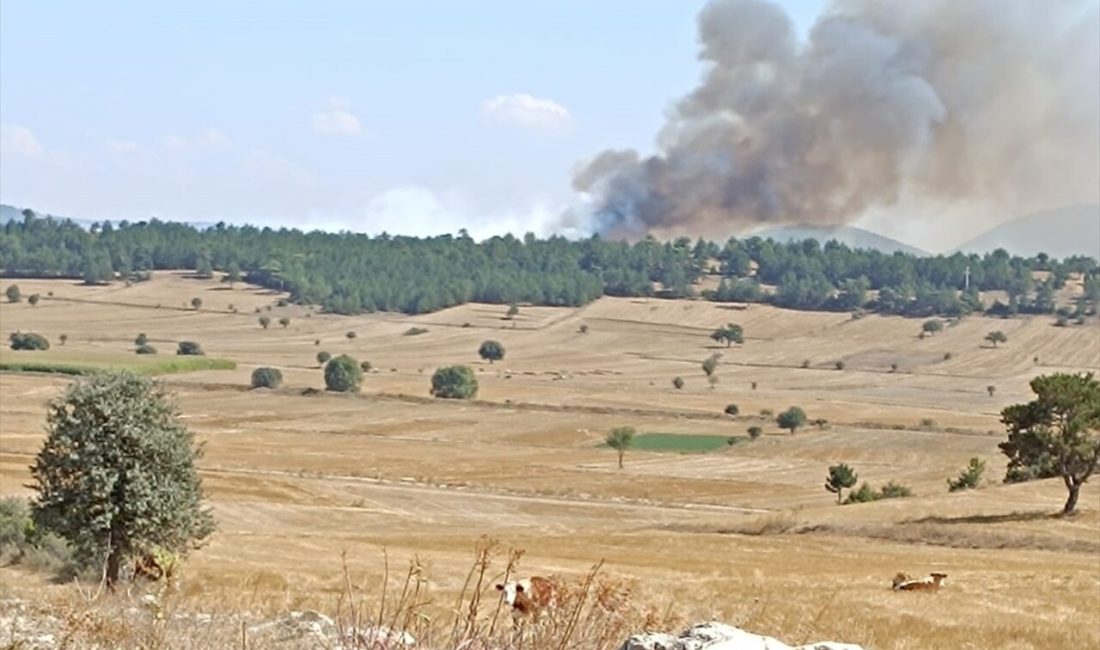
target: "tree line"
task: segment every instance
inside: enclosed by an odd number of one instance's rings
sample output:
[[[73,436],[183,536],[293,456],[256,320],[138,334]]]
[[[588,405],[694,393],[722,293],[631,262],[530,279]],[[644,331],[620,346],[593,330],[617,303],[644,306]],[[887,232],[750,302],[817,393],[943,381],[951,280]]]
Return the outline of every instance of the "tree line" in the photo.
[[[983,255],[918,256],[852,248],[832,240],[823,244],[813,239],[785,243],[754,237],[717,242],[682,238],[662,243],[651,237],[632,243],[593,238],[573,241],[557,236],[544,239],[504,235],[477,242],[464,233],[425,238],[312,231],[219,223],[209,229],[158,220],[94,224],[90,229],[25,210],[23,219],[6,222],[0,242],[0,272],[9,277],[68,277],[94,284],[121,278],[139,282],[156,269],[192,269],[205,278],[222,271],[229,282],[243,279],[272,289],[288,291],[295,301],[322,305],[329,312],[349,314],[377,311],[425,313],[468,302],[578,306],[602,296],[701,298],[722,302],[765,302],[792,309],[850,311],[861,310],[910,316],[959,316],[982,309],[978,291],[1006,291],[1007,302],[993,305],[994,314],[1055,313],[1055,294],[1075,272],[1086,276],[1086,292],[1066,317],[1094,313],[1100,294],[1100,270],[1094,258],[1017,257],[1000,250]],[[697,292],[696,284],[708,273],[722,276],[718,289]]]

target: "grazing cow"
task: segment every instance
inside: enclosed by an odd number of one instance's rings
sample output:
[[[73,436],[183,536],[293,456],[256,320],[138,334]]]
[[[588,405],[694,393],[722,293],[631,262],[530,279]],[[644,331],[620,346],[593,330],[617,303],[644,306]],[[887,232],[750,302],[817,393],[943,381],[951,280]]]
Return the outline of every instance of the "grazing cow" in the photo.
[[[511,608],[514,621],[526,618],[537,619],[545,612],[551,609],[557,604],[559,585],[555,580],[540,576],[533,576],[520,580],[497,584],[495,588],[503,593],[503,600],[506,605]]]
[[[904,591],[937,591],[948,574],[933,572],[928,577],[920,579],[913,579],[903,573],[898,573],[893,580],[893,589]]]

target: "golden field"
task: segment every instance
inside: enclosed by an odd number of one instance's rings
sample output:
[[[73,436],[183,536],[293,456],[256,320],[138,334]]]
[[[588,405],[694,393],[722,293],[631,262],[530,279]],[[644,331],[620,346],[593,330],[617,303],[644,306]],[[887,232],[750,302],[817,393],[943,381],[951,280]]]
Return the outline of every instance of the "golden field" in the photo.
[[[182,340],[198,341],[210,357],[233,360],[237,368],[167,375],[185,421],[207,447],[201,470],[220,529],[186,564],[182,594],[193,603],[251,603],[257,606],[330,608],[342,588],[341,552],[356,576],[380,577],[383,547],[393,563],[418,555],[428,563],[430,586],[441,609],[462,586],[475,544],[484,536],[524,550],[522,572],[576,577],[602,559],[606,575],[634,580],[637,602],[670,611],[685,623],[714,618],[795,643],[831,638],[874,648],[1100,648],[1100,490],[1095,477],[1082,493],[1079,517],[1054,518],[1066,495],[1060,481],[1004,486],[999,409],[1030,398],[1028,381],[1037,374],[1100,369],[1100,329],[1096,323],[1057,329],[1050,318],[968,318],[920,340],[919,319],[787,311],[756,304],[743,309],[699,301],[605,298],[580,309],[522,307],[515,321],[504,320],[504,306],[468,305],[418,317],[379,313],[348,318],[275,303],[281,296],[259,288],[192,279],[181,273],[158,272],[153,282],[87,288],[73,281],[16,280],[25,295],[41,292],[41,304],[0,304],[0,336],[19,330],[45,334],[54,346],[48,352],[0,352],[0,363],[28,359],[111,365],[130,363],[135,335],[143,331],[164,357]],[[0,375],[0,495],[29,494],[27,469],[44,437],[44,405],[72,379],[41,374]],[[622,471],[601,441],[610,428],[626,424],[644,432],[744,436],[748,426],[763,426],[765,436],[705,454],[629,451]],[[846,461],[875,487],[891,479],[912,487],[915,497],[839,507],[822,486],[829,465]],[[325,385],[315,355],[321,350],[372,362],[359,396],[304,392]],[[469,363],[480,381],[477,401],[432,400],[428,381],[436,366]],[[3,588],[21,597],[49,599],[67,588],[16,568],[2,568]],[[947,586],[937,594],[893,593],[889,581],[897,571],[949,573]],[[949,495],[945,482],[976,456],[987,461],[986,488]],[[793,405],[829,423],[790,434],[759,413]],[[279,390],[248,391],[250,372],[261,365],[281,368],[286,382]],[[728,348],[709,339],[712,329],[728,321],[745,327],[745,345]],[[507,357],[493,365],[478,359],[477,347],[485,338],[501,341]],[[714,352],[722,354],[716,386],[709,387],[699,364]],[[991,329],[1005,332],[1008,344],[987,348],[982,339]],[[721,413],[732,402],[741,408],[735,419]],[[256,323],[261,314],[273,319],[266,331]],[[184,307],[197,295],[203,308]]]

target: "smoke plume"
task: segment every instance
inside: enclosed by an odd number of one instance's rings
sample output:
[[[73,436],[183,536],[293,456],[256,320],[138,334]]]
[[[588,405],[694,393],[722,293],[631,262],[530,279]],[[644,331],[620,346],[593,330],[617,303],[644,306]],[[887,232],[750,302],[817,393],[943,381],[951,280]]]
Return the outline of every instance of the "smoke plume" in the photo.
[[[621,235],[680,229],[733,231],[764,222],[793,222],[835,227],[872,210],[906,201],[947,206],[963,203],[1030,209],[1097,200],[1100,183],[1100,12],[1094,4],[1060,0],[838,0],[817,21],[803,42],[782,9],[764,0],[711,0],[698,17],[700,59],[707,65],[700,85],[676,103],[657,138],[655,155],[644,157],[632,150],[605,150],[579,166],[573,186],[592,200],[596,230]]]

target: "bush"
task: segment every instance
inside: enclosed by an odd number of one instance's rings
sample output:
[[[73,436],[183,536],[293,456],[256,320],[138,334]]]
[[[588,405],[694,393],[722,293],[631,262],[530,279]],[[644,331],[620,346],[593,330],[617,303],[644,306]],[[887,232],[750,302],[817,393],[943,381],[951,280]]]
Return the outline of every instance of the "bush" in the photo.
[[[348,340],[353,340],[357,338],[357,333],[354,331],[347,331],[345,335]]]
[[[926,321],[922,324],[922,333],[933,334],[943,330],[943,323],[939,320],[934,319]]]
[[[258,318],[258,322],[263,329],[268,329],[271,323],[271,319],[268,315],[263,315]]]
[[[674,388],[678,390],[683,389],[685,382],[681,377],[677,376],[672,381]]]
[[[40,299],[40,294],[35,293],[28,296],[28,302],[31,306],[35,306],[39,303]]]
[[[326,351],[321,351],[316,354],[316,359],[319,365],[323,366],[332,359],[332,355]]]
[[[324,377],[327,390],[337,392],[355,392],[359,390],[363,373],[358,361],[347,355],[341,355],[330,360],[325,366]]]
[[[845,362],[843,361],[838,361],[840,360],[836,361],[834,365],[835,365],[836,370],[844,370],[845,366]]]
[[[12,284],[7,287],[5,294],[10,303],[19,303],[22,299],[21,291],[18,285]]]
[[[197,342],[189,341],[180,341],[177,350],[177,355],[195,355],[200,356],[205,354],[201,347]]]
[[[899,484],[893,481],[889,481],[881,490],[874,490],[868,483],[864,482],[859,489],[850,493],[848,497],[844,502],[845,504],[870,502],[885,499],[910,497],[913,493],[909,487]]]
[[[953,357],[952,353],[948,352],[945,352],[943,358],[944,361],[948,361],[952,359]]]
[[[148,342],[148,338],[145,333],[139,333],[134,341],[135,346],[140,346],[144,345]]]
[[[747,432],[752,440],[756,440],[762,436],[763,432],[762,428],[758,426],[752,426],[747,429]]]
[[[581,324],[578,329],[578,333],[584,334],[588,332],[590,327],[586,324]]]
[[[200,309],[203,303],[202,299],[198,297],[194,297],[190,302],[192,308],[196,310]]]
[[[503,359],[505,354],[504,347],[498,342],[494,340],[486,340],[479,346],[478,353],[482,359],[487,360],[492,364],[494,361]]]
[[[880,498],[885,499],[910,497],[913,493],[909,487],[897,483],[891,480],[882,487],[880,491]]]
[[[731,416],[735,416],[739,415],[739,407],[735,404],[729,404],[724,408],[724,413]]]
[[[284,316],[279,318],[279,323],[284,329],[287,328],[291,321],[289,317]]]
[[[463,365],[454,365],[440,368],[436,370],[431,379],[431,394],[436,397],[450,399],[469,399],[475,397],[478,389],[478,382],[472,369]]]
[[[270,367],[259,367],[252,372],[251,379],[251,388],[277,388],[283,383],[283,375],[279,369]]]
[[[759,411],[759,415],[763,417],[774,417],[774,411],[768,408],[764,408]]]
[[[16,332],[11,334],[9,338],[11,350],[48,350],[50,346],[49,342],[44,336],[30,332],[24,333],[20,332]]]
[[[985,466],[985,462],[976,457],[971,458],[967,467],[962,470],[956,479],[948,479],[947,481],[950,492],[976,488],[980,485]]]
[[[871,502],[882,498],[868,483],[864,482],[858,489],[850,492],[848,496],[843,502],[846,504]]]
[[[146,355],[157,354],[156,348],[148,344],[144,344],[139,346],[135,349],[135,353],[141,355]]]
[[[426,328],[416,327],[411,327],[405,331],[402,335],[409,336],[415,336],[424,334],[429,332]]]
[[[73,551],[65,540],[50,532],[41,530],[35,525],[27,501],[17,497],[0,498],[0,565],[8,565],[17,564],[33,570],[46,571],[64,578],[72,577],[73,569]]]
[[[363,361],[360,363],[360,367],[363,373],[367,373],[371,371],[373,367],[370,361]]]

